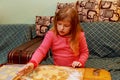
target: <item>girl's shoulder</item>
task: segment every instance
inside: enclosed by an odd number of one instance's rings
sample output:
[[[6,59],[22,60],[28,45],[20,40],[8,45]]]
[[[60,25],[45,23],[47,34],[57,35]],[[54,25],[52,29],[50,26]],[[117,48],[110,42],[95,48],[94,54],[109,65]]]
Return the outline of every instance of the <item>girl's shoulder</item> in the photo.
[[[82,31],[81,33],[80,31],[80,36],[84,36],[85,34],[86,33]]]
[[[53,34],[55,33],[51,30],[50,30],[46,33]]]
[[[53,36],[56,34],[52,31],[50,29],[46,34],[46,35]]]
[[[81,40],[85,38],[86,38],[85,33],[86,32],[80,32],[79,36],[80,40]]]

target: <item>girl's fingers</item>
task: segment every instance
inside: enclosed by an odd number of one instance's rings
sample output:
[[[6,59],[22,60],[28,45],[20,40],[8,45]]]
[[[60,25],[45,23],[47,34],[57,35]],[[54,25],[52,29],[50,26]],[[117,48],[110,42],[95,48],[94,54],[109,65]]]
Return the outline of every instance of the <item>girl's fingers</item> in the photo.
[[[31,68],[30,65],[25,65],[17,74],[17,75],[22,76],[30,72],[31,69],[29,68]]]
[[[80,67],[81,65],[81,63],[77,61],[75,61],[72,63],[72,67],[76,68],[74,67]]]
[[[25,74],[26,70],[26,68],[24,68],[20,70],[17,74],[17,75],[22,76]]]
[[[83,65],[80,63],[79,62],[78,67],[81,67]]]
[[[72,67],[75,68],[76,64],[75,60],[72,64]]]

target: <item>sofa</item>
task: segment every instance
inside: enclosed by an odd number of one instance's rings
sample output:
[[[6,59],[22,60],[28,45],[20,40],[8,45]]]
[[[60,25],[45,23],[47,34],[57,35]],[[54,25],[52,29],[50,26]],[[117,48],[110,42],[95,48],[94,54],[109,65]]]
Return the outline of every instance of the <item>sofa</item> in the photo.
[[[84,22],[80,24],[83,28],[85,32],[87,42],[89,50],[90,53],[89,58],[86,64],[86,67],[98,68],[102,68],[107,70],[110,71],[112,78],[112,80],[120,80],[120,45],[120,22]],[[36,34],[35,25],[36,24],[14,24],[10,25],[6,24],[8,25],[0,25],[0,36],[1,34],[0,43],[0,64],[3,64],[7,62],[7,56],[10,50],[11,50],[20,45],[25,43],[26,42],[31,40],[37,36]],[[53,64],[52,57],[53,56],[47,56],[49,57],[40,64]]]

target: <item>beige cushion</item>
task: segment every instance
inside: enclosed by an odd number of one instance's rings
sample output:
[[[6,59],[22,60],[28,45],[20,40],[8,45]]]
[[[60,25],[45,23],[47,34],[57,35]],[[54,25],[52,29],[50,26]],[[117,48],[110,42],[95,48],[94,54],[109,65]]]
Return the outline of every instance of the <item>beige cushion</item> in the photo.
[[[120,7],[118,7],[118,0],[112,0],[114,1],[110,0],[112,1],[104,0],[102,0],[100,6],[100,10],[99,21],[110,21],[115,22],[119,21],[120,15]]]
[[[45,34],[49,29],[51,22],[52,24],[53,18],[55,16],[36,16],[36,35],[39,36],[43,37]]]
[[[82,1],[77,1],[77,4],[76,4],[79,16],[80,22],[92,22],[100,20],[99,19],[99,4],[101,0],[84,0]]]

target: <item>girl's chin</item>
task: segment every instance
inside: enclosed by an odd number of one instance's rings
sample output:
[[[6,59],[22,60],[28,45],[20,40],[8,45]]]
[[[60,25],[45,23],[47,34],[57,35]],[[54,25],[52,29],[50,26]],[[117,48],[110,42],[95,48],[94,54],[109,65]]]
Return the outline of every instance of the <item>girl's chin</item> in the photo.
[[[65,34],[61,34],[59,33],[60,36],[65,36]]]
[[[59,33],[60,36],[70,36],[67,34],[61,34]]]

